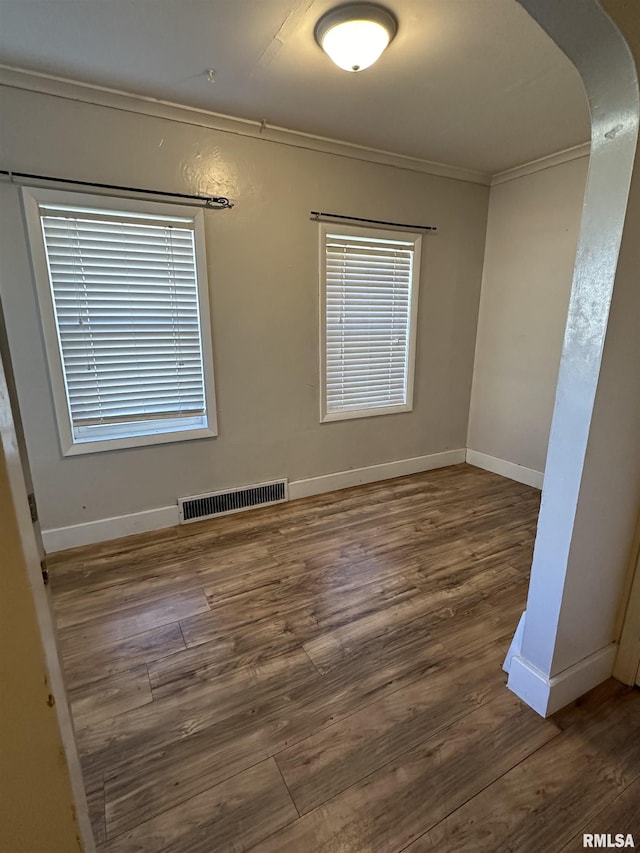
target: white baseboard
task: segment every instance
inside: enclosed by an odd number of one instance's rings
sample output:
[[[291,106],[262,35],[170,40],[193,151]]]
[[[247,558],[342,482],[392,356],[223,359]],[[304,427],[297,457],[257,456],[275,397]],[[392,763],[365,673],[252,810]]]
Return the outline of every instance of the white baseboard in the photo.
[[[526,616],[526,609],[521,615],[520,619],[503,664],[503,671],[509,674],[511,667],[511,662],[513,658],[520,655],[523,634]]]
[[[289,499],[297,499],[360,485],[384,480],[462,463],[465,461],[465,448],[433,454],[353,469],[301,480],[289,483]]]
[[[107,541],[134,534],[179,525],[179,511],[176,505],[64,527],[42,530],[43,544],[47,554],[75,547]],[[290,500],[420,472],[465,462],[465,448],[348,470],[288,483]]]
[[[45,553],[51,553],[75,547],[102,542],[144,532],[156,530],[177,525],[179,521],[178,505],[175,505],[68,526],[41,531]]]
[[[543,717],[549,716],[586,693],[611,676],[617,651],[617,643],[612,643],[555,676],[549,678],[518,654],[511,657],[508,684],[508,688]]]
[[[466,462],[470,464],[533,487],[541,490],[543,485],[544,473],[536,470],[532,469],[504,460],[489,455],[472,449],[467,449],[466,454]]]

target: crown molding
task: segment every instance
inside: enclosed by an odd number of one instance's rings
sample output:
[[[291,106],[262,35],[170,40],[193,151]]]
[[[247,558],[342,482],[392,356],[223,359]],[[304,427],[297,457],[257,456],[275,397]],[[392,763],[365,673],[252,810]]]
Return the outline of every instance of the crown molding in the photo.
[[[516,179],[574,160],[589,156],[590,152],[590,143],[586,142],[512,168],[499,173],[494,174],[490,183],[491,187]]]
[[[198,108],[37,72],[17,67],[0,64],[0,85],[124,111],[155,117],[281,144],[446,178],[488,186],[491,182],[491,175],[487,173],[376,149],[271,125],[262,122],[238,118]]]

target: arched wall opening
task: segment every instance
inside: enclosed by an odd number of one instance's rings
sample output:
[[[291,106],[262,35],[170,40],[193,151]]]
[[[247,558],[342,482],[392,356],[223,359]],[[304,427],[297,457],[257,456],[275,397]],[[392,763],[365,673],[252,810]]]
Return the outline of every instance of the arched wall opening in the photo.
[[[572,288],[560,366],[528,600],[506,662],[510,689],[545,717],[610,676],[617,651],[617,623],[638,511],[640,475],[640,388],[636,380],[640,365],[640,348],[635,329],[640,300],[636,279],[640,225],[640,186],[637,147],[639,106],[636,64],[640,55],[640,19],[632,4],[623,0],[573,0],[560,5],[550,0],[518,0],[575,64],[581,75],[589,101],[592,123],[592,148]]]

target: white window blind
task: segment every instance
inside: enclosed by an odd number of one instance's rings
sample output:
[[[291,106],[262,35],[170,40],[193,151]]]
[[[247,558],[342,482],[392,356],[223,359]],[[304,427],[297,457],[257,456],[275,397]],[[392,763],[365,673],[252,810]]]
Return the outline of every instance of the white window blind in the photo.
[[[194,219],[41,203],[38,209],[72,442],[87,442],[208,428],[206,378],[204,363]]]
[[[410,381],[412,369],[414,310],[416,294],[414,290],[416,242],[421,238],[411,235],[382,236],[374,234],[365,235],[345,230],[324,232],[324,263],[325,363],[324,372],[325,419],[407,410],[410,406]]]

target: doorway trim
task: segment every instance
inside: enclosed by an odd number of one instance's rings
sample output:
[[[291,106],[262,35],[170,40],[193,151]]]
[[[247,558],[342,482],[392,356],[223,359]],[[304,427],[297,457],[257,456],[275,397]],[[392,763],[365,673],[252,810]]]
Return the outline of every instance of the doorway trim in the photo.
[[[640,523],[639,525],[632,554],[628,585],[628,594],[623,597],[624,605],[621,612],[621,625],[619,645],[613,672],[613,676],[623,683],[629,685],[633,685],[640,682]]]
[[[95,848],[83,778],[58,650],[56,629],[43,581],[38,546],[29,507],[26,485],[21,463],[12,409],[3,361],[0,356],[0,443],[6,462],[10,491],[14,506],[16,519],[43,649],[44,663],[52,696],[55,703],[58,724],[70,780],[76,820],[85,853],[95,853]]]

